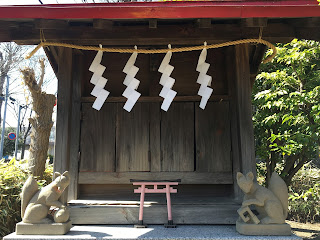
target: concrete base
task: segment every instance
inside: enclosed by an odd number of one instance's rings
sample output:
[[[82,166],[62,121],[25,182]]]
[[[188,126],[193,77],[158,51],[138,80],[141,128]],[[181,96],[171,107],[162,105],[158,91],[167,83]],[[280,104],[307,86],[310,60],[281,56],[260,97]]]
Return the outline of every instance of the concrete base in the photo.
[[[241,220],[237,220],[236,225],[236,229],[240,234],[244,235],[248,235],[269,236],[287,236],[292,235],[290,225],[286,223],[284,224],[251,224],[245,223]]]
[[[22,240],[20,239],[29,240],[90,240],[98,239],[100,240],[104,239],[117,240],[303,240],[295,235],[285,236],[248,236],[240,235],[236,230],[235,225],[178,225],[177,228],[166,228],[162,225],[148,225],[148,228],[136,228],[132,225],[82,225],[80,226],[73,226],[69,232],[65,235],[56,235],[58,236],[50,235],[45,236],[43,235],[17,235],[13,233],[5,237],[4,240]]]
[[[71,221],[64,223],[41,224],[33,224],[20,222],[16,224],[16,234],[19,235],[63,235],[67,233],[71,229],[72,225]]]

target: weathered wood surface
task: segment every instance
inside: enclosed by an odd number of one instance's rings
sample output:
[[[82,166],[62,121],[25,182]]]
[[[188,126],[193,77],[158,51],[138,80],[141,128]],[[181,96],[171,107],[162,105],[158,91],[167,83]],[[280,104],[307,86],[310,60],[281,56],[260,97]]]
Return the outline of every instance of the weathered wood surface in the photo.
[[[177,91],[177,99],[184,101],[187,99],[192,101],[191,97],[195,97],[195,101],[200,101],[200,97],[197,95],[200,85],[196,83],[199,74],[196,70],[197,60],[199,56],[199,51],[191,51],[193,52],[174,53],[169,64],[175,67],[171,75],[176,80],[172,90]],[[162,88],[162,87],[159,83],[161,76],[161,74],[158,69],[165,54],[155,54],[151,57],[147,54],[139,54],[135,63],[139,70],[136,77],[140,82],[138,90],[141,94],[140,102],[145,97],[152,97],[157,102],[162,101],[162,98],[158,96]],[[130,56],[130,54],[109,53],[104,53],[103,58],[101,63],[107,67],[103,75],[108,81],[105,88],[110,91],[110,95],[106,101],[111,101],[113,97],[121,97],[121,102],[126,100],[121,96],[126,87],[123,83],[123,81],[126,75],[122,71],[126,63]],[[207,60],[211,65],[208,71],[209,75],[213,76],[214,95],[220,95],[218,96],[213,96],[212,99],[221,100],[217,98],[222,95],[222,96],[226,97],[227,89],[227,83],[225,80],[224,72],[225,66],[223,61],[225,49],[209,49],[207,56]],[[93,100],[91,94],[90,94],[94,86],[90,81],[92,74],[91,72],[87,71],[84,76],[83,84],[84,84],[82,95],[86,101]],[[86,62],[86,66],[89,67],[96,53],[92,51],[84,51]]]
[[[123,109],[123,104],[119,103],[117,106],[117,123],[116,127],[117,131],[116,146],[116,161],[117,165],[116,172],[139,171],[150,171],[149,152],[149,103],[136,103],[133,109],[129,113]]]
[[[229,95],[232,96],[230,100],[230,120],[231,118],[230,125],[231,149],[232,169],[234,181],[236,181],[237,172],[241,171],[241,166],[239,150],[239,143],[238,118],[237,102],[235,94],[236,89],[235,88],[235,69],[234,71],[235,63],[235,51],[234,47],[230,47],[227,51],[227,56],[225,60],[225,63],[227,67],[227,73],[226,77],[228,82],[229,90]],[[233,184],[234,190],[234,195],[235,199],[242,199],[243,195],[242,191],[237,184]]]
[[[235,40],[243,38],[258,38],[259,34],[259,27],[251,27],[241,26],[240,18],[235,24],[218,22],[210,27],[210,31],[206,28],[200,28],[196,26],[195,22],[188,20],[184,23],[180,22],[178,26],[174,20],[171,24],[165,23],[161,26],[158,21],[157,29],[149,30],[149,23],[132,26],[121,26],[118,21],[111,27],[102,28],[88,25],[92,25],[92,21],[90,18],[89,22],[82,21],[82,24],[78,22],[68,27],[51,29],[53,23],[47,24],[48,29],[45,29],[45,37],[47,41],[66,41],[72,43],[79,43],[87,45],[96,45],[100,44],[107,45],[124,45],[131,46],[135,44],[140,45],[167,45],[169,42],[177,44],[203,44],[204,39],[210,43],[217,42]],[[287,42],[295,37],[311,39],[319,39],[319,25],[309,25],[309,33],[305,30],[305,26],[297,26],[300,24],[295,24],[295,20],[287,19],[285,23],[280,21],[272,23],[270,21],[263,31],[263,38],[272,42]],[[0,41],[10,41],[14,40],[21,44],[38,44],[40,37],[40,31],[36,28],[34,23],[30,22],[18,23],[20,22],[8,22],[13,26],[8,30],[4,32],[0,35]]]
[[[57,107],[57,111],[56,130],[54,167],[54,171],[63,172],[69,169],[70,146],[71,124],[71,116],[72,94],[72,49],[60,48],[59,51],[59,62],[58,77],[59,81],[58,86]],[[67,194],[63,193],[61,199],[62,203],[67,201]]]
[[[176,205],[172,201],[172,214],[174,223],[179,224],[234,224],[238,217],[237,210],[241,205],[225,201],[221,204],[216,204],[203,206],[194,204],[192,205]],[[139,209],[139,205],[115,205],[111,206],[70,206],[70,218],[73,224],[136,224],[138,221]],[[167,214],[167,209],[166,205],[160,205],[154,206],[145,204],[143,221],[147,224],[163,224],[168,222]]]
[[[140,194],[134,194],[134,189],[138,188],[138,186],[133,186],[131,182],[126,184],[81,184],[80,195],[79,199],[71,201],[78,206],[81,203],[83,205],[98,205],[102,202],[106,202],[108,205],[116,202],[119,204],[123,202],[137,202],[140,198]],[[178,189],[178,194],[172,194],[172,200],[177,204],[204,204],[204,205],[220,203],[222,198],[232,196],[233,190],[233,186],[230,184],[181,184],[172,187]],[[150,204],[166,204],[166,198],[161,194],[148,194],[145,200],[150,202]]]
[[[93,110],[90,103],[83,103],[82,111],[81,144],[81,151],[80,178],[86,172],[95,172],[106,176],[99,179],[100,183],[126,183],[130,179],[125,177],[125,173],[137,173],[137,178],[129,174],[130,178],[155,179],[157,172],[160,180],[162,175],[175,178],[170,172],[190,172],[188,183],[196,182],[203,183],[233,183],[228,180],[217,180],[219,173],[224,173],[228,176],[232,173],[229,101],[209,102],[206,110],[198,109],[194,102],[173,102],[168,112],[163,112],[160,108],[160,103],[137,103],[130,114],[122,109],[123,103],[106,103],[100,111]],[[216,173],[196,176],[195,171],[200,173]],[[82,177],[82,183],[91,183]]]
[[[80,156],[80,128],[81,124],[80,120],[81,116],[81,86],[84,60],[82,55],[74,54],[73,57],[73,63],[72,84],[73,88],[72,95],[72,101],[71,120],[72,124],[70,136],[70,164],[69,168],[70,176],[71,180],[68,189],[68,201],[70,200],[77,199],[78,193],[78,175]]]
[[[149,113],[150,119],[150,144],[149,148],[150,160],[150,165],[151,163],[150,170],[152,172],[160,172],[161,170],[161,151],[160,147],[161,141],[161,125],[159,120],[161,116],[161,114],[160,103],[150,103],[150,115]]]
[[[219,173],[179,172],[129,172],[117,173],[95,172],[79,172],[79,184],[105,184],[103,183],[112,184],[128,184],[130,181],[130,179],[158,180],[167,179],[181,179],[183,184],[233,184],[233,178],[231,172],[227,173]]]
[[[161,114],[161,163],[162,165],[161,170],[166,172],[179,171],[195,171],[194,160],[194,103],[172,103],[168,111]]]
[[[81,128],[81,158],[80,171],[97,171],[114,172],[116,167],[115,164],[115,155],[116,123],[116,104],[111,104],[105,103],[101,111],[97,111],[92,108],[92,104],[87,103],[82,105],[82,109],[83,117]]]
[[[252,114],[251,90],[249,56],[248,45],[239,45],[235,47],[235,101],[236,107],[237,117],[239,144],[240,148],[239,151],[242,168],[241,170],[246,173],[250,171],[256,174],[255,158],[254,135],[253,129]]]
[[[201,100],[201,96],[176,96],[173,101],[176,102],[200,102]],[[164,98],[157,96],[141,96],[138,100],[138,102],[151,102],[149,103],[158,102],[162,102]],[[231,97],[232,96],[226,95],[218,95],[212,94],[209,100],[210,101],[228,101]],[[122,97],[108,97],[105,102],[112,102],[116,103],[121,102],[126,102],[128,98]],[[92,102],[93,103],[95,101],[96,97],[81,97],[81,101],[84,103]],[[161,89],[156,93],[158,94],[161,90]]]
[[[232,172],[231,150],[230,127],[230,121],[229,102],[209,102],[204,110],[196,107],[195,119],[196,145],[196,162],[197,166],[196,168],[197,172]]]

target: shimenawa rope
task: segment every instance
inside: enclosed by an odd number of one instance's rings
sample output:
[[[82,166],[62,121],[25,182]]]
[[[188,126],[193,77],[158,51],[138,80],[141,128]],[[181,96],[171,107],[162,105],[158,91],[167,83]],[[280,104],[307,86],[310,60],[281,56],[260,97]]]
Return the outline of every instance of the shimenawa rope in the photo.
[[[84,46],[72,44],[62,43],[56,42],[42,41],[42,37],[41,40],[37,47],[26,56],[26,60],[30,58],[42,47],[53,46],[60,47],[64,47],[82,50],[87,50],[98,51],[118,53],[131,53],[136,52],[144,54],[148,54],[167,53],[169,49],[133,49],[111,48],[107,48],[96,46]],[[254,43],[263,44],[273,50],[272,54],[262,61],[266,63],[271,61],[277,53],[276,47],[271,43],[260,38],[258,39],[245,39],[233,41],[222,43],[208,45],[204,45],[185,47],[173,48],[169,50],[172,52],[183,52],[190,51],[201,50],[205,48],[209,49],[225,47],[235,45],[249,43]]]

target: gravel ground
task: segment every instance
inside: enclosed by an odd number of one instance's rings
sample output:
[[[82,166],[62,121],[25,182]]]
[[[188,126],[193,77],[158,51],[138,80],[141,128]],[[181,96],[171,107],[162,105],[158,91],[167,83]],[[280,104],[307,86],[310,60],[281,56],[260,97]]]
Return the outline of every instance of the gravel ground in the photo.
[[[305,240],[320,240],[320,223],[311,224],[309,223],[300,223],[292,221],[287,221],[288,224],[290,224],[292,229],[293,233],[302,238]]]

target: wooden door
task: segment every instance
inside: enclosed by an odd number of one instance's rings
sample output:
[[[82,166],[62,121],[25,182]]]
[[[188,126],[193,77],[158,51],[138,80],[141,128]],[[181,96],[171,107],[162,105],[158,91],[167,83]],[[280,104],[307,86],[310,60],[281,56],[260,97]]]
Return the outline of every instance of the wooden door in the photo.
[[[81,140],[80,183],[118,183],[129,183],[129,178],[153,179],[173,179],[180,178],[186,183],[232,183],[232,176],[229,102],[209,102],[205,110],[198,108],[199,102],[173,102],[167,113],[160,109],[160,103],[137,103],[129,114],[123,108],[123,103],[106,103],[100,111],[93,110],[90,103],[84,103],[82,107],[83,115],[81,127]]]

